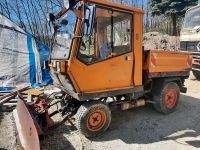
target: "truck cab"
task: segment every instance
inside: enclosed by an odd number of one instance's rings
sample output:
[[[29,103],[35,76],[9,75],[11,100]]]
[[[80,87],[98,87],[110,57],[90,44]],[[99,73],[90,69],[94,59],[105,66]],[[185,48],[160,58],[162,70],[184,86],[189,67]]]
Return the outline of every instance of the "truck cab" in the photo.
[[[87,100],[89,95],[93,98],[98,95],[105,94],[111,96],[115,93],[120,93],[126,94],[126,91],[139,88],[142,92],[142,64],[143,66],[142,57],[142,27],[144,11],[131,7],[127,7],[117,4],[105,1],[103,2],[93,0],[87,1],[88,5],[87,9],[91,13],[81,11],[83,6],[77,4],[78,9],[76,10],[77,16],[74,11],[66,12],[72,14],[74,21],[69,20],[71,28],[74,32],[72,39],[68,40],[65,39],[64,45],[67,45],[68,49],[64,48],[65,49],[55,46],[63,44],[55,44],[53,50],[51,59],[52,61],[52,68],[57,74],[57,79],[54,78],[56,82],[72,94],[73,92],[76,99],[85,100],[84,95]],[[87,21],[88,25],[82,20],[82,15],[87,15],[87,13],[91,16]],[[55,32],[58,32],[56,39],[59,39],[60,35],[60,28]]]

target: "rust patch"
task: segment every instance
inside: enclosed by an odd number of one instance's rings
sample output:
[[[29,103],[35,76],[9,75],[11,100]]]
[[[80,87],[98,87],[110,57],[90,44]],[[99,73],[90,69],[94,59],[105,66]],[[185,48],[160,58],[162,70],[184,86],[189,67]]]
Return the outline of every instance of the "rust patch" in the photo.
[[[41,133],[40,134],[42,133],[41,129],[39,127],[39,125],[36,125],[34,120],[27,107],[27,106],[23,100],[19,99],[18,102],[17,107],[13,112],[14,117],[16,126],[19,139],[20,144],[22,149],[29,150],[40,150],[40,145],[38,131],[39,129]]]

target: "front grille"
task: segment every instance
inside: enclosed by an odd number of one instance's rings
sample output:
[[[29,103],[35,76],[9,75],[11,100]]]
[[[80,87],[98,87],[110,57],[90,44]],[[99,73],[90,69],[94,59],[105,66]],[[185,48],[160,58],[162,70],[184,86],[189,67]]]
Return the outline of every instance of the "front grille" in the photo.
[[[195,52],[196,51],[197,53],[200,49],[200,42],[181,42],[180,47],[181,50],[184,51],[194,51]]]
[[[200,69],[200,65],[194,65],[193,63],[192,68],[199,69]]]
[[[200,54],[193,54],[193,58],[198,59],[200,59]]]

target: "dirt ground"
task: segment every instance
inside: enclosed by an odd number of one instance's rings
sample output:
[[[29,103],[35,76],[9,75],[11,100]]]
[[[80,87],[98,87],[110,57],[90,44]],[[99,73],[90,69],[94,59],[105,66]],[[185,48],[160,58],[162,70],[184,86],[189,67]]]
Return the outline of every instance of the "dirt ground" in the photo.
[[[143,45],[145,50],[152,50],[156,49],[163,50],[170,50],[175,51],[180,49],[180,41],[178,36],[172,36],[165,34],[164,34],[157,32],[147,32],[149,33],[144,33],[143,36]]]
[[[12,113],[2,113],[0,109],[0,150],[9,149],[7,150],[12,150],[16,149],[17,146],[16,141],[16,137],[14,125]]]
[[[192,74],[190,78],[186,81],[186,85],[188,88],[188,94],[181,94],[180,102],[176,112],[169,115],[163,115],[158,113],[148,106],[141,108],[134,109],[126,111],[112,111],[112,120],[110,128],[106,132],[100,136],[92,139],[87,139],[79,134],[76,129],[66,124],[55,130],[50,132],[44,141],[41,142],[42,149],[47,150],[64,150],[68,149],[75,150],[88,150],[92,149],[99,150],[105,149],[114,150],[118,149],[153,150],[177,150],[200,149],[200,95],[199,91],[200,87],[200,81],[195,80]],[[16,149],[16,142],[14,126],[12,122],[13,118],[11,113],[0,113],[0,149],[9,149],[11,150]]]

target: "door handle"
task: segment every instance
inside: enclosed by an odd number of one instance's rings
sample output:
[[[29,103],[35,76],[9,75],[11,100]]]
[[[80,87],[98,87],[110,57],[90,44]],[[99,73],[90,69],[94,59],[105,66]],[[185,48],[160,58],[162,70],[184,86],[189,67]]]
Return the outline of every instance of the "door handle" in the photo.
[[[132,56],[125,56],[125,60],[127,61],[131,61],[132,60]]]

